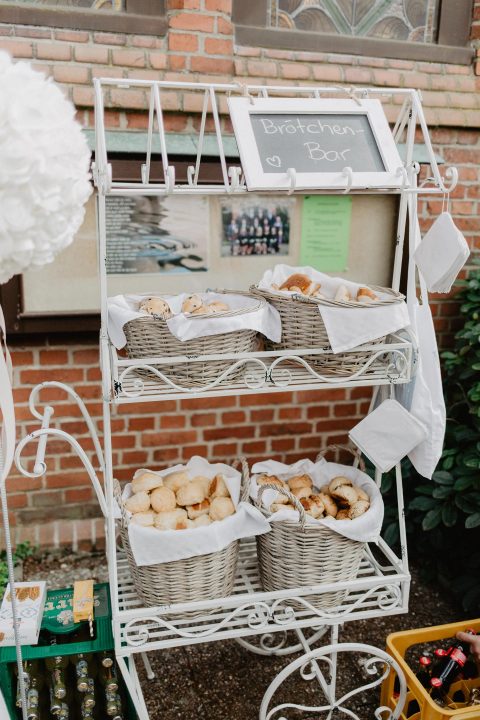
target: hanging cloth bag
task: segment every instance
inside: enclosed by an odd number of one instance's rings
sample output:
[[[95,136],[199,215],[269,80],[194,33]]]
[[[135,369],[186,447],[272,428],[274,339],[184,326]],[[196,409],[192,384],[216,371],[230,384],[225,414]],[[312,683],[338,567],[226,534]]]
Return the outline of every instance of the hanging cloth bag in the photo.
[[[424,477],[431,479],[442,453],[445,432],[446,414],[437,344],[433,321],[429,305],[426,285],[422,274],[418,272],[421,303],[417,297],[415,280],[416,270],[414,255],[421,238],[417,215],[413,212],[416,196],[412,193],[409,198],[409,259],[407,289],[407,305],[412,329],[416,337],[418,351],[416,373],[412,382],[405,393],[400,393],[400,399],[412,415],[423,424],[427,432],[426,438],[411,451],[408,456],[418,473]]]

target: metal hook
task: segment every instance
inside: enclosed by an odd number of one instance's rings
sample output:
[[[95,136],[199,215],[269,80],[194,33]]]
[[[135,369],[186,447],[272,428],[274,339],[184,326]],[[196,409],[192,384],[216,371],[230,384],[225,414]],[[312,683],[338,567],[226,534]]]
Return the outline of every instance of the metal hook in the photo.
[[[195,176],[195,168],[192,164],[187,167],[187,181],[189,186],[191,187],[195,187],[196,185],[194,178]]]
[[[241,168],[236,166],[231,166],[228,170],[228,175],[231,181],[229,190],[232,192],[239,189],[240,186]]]
[[[286,194],[290,195],[293,194],[293,193],[296,189],[296,170],[293,168],[288,168],[286,173],[288,178],[290,182],[290,187]]]
[[[353,171],[351,167],[350,166],[346,166],[342,171],[342,175],[347,178],[346,179],[346,187],[342,192],[343,194],[347,194],[350,192],[353,182]]]
[[[402,178],[401,189],[406,189],[409,185],[409,179],[407,169],[403,166],[399,166],[396,171],[395,175]]]
[[[165,177],[165,186],[167,194],[173,192],[175,185],[175,166],[170,165],[166,168]]]
[[[255,98],[250,93],[248,88],[245,84],[238,81],[234,82],[239,88],[243,96],[248,98],[249,99],[251,104],[255,104],[254,103]]]
[[[456,167],[450,167],[446,169],[445,174],[443,178],[441,178],[441,187],[444,192],[448,195],[454,190],[458,183],[458,171]],[[450,185],[447,186],[445,183],[445,179],[451,180]]]

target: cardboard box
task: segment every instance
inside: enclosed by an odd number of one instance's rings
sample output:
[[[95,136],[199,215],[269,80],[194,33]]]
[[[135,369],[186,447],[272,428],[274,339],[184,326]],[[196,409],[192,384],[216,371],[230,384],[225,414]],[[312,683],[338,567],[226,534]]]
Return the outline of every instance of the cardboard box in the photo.
[[[14,584],[17,601],[16,605],[19,624],[20,640],[22,645],[37,645],[46,597],[46,581],[33,581],[31,582],[20,582]],[[15,646],[10,588],[8,583],[0,608],[0,646]]]

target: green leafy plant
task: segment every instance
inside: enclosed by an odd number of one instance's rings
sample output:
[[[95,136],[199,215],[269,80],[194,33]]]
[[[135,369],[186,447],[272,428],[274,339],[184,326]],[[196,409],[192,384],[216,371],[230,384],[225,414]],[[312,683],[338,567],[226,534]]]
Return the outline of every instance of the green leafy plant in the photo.
[[[38,546],[33,546],[30,542],[26,541],[17,545],[13,553],[13,560],[14,566],[36,553],[38,549]],[[8,582],[8,569],[5,550],[0,552],[0,600],[3,595],[4,590]]]
[[[454,347],[443,355],[444,391],[447,409],[447,427],[443,455],[431,482],[420,477],[407,466],[405,489],[409,543],[422,568],[431,578],[435,577],[443,584],[459,594],[465,609],[477,612],[480,607],[480,344],[480,272],[476,271],[459,294],[461,302],[460,312],[465,322],[456,334]],[[386,527],[385,532],[394,532]]]

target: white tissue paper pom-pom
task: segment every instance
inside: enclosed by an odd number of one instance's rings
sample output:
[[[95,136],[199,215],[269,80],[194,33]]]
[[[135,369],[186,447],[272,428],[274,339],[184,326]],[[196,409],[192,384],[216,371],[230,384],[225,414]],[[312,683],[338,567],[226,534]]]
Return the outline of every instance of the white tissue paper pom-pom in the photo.
[[[25,62],[12,63],[8,53],[0,52],[0,283],[6,282],[14,275],[53,261],[58,252],[70,244],[83,221],[86,203],[92,191],[89,172],[90,152],[81,127],[75,119],[75,108],[56,85]]]

